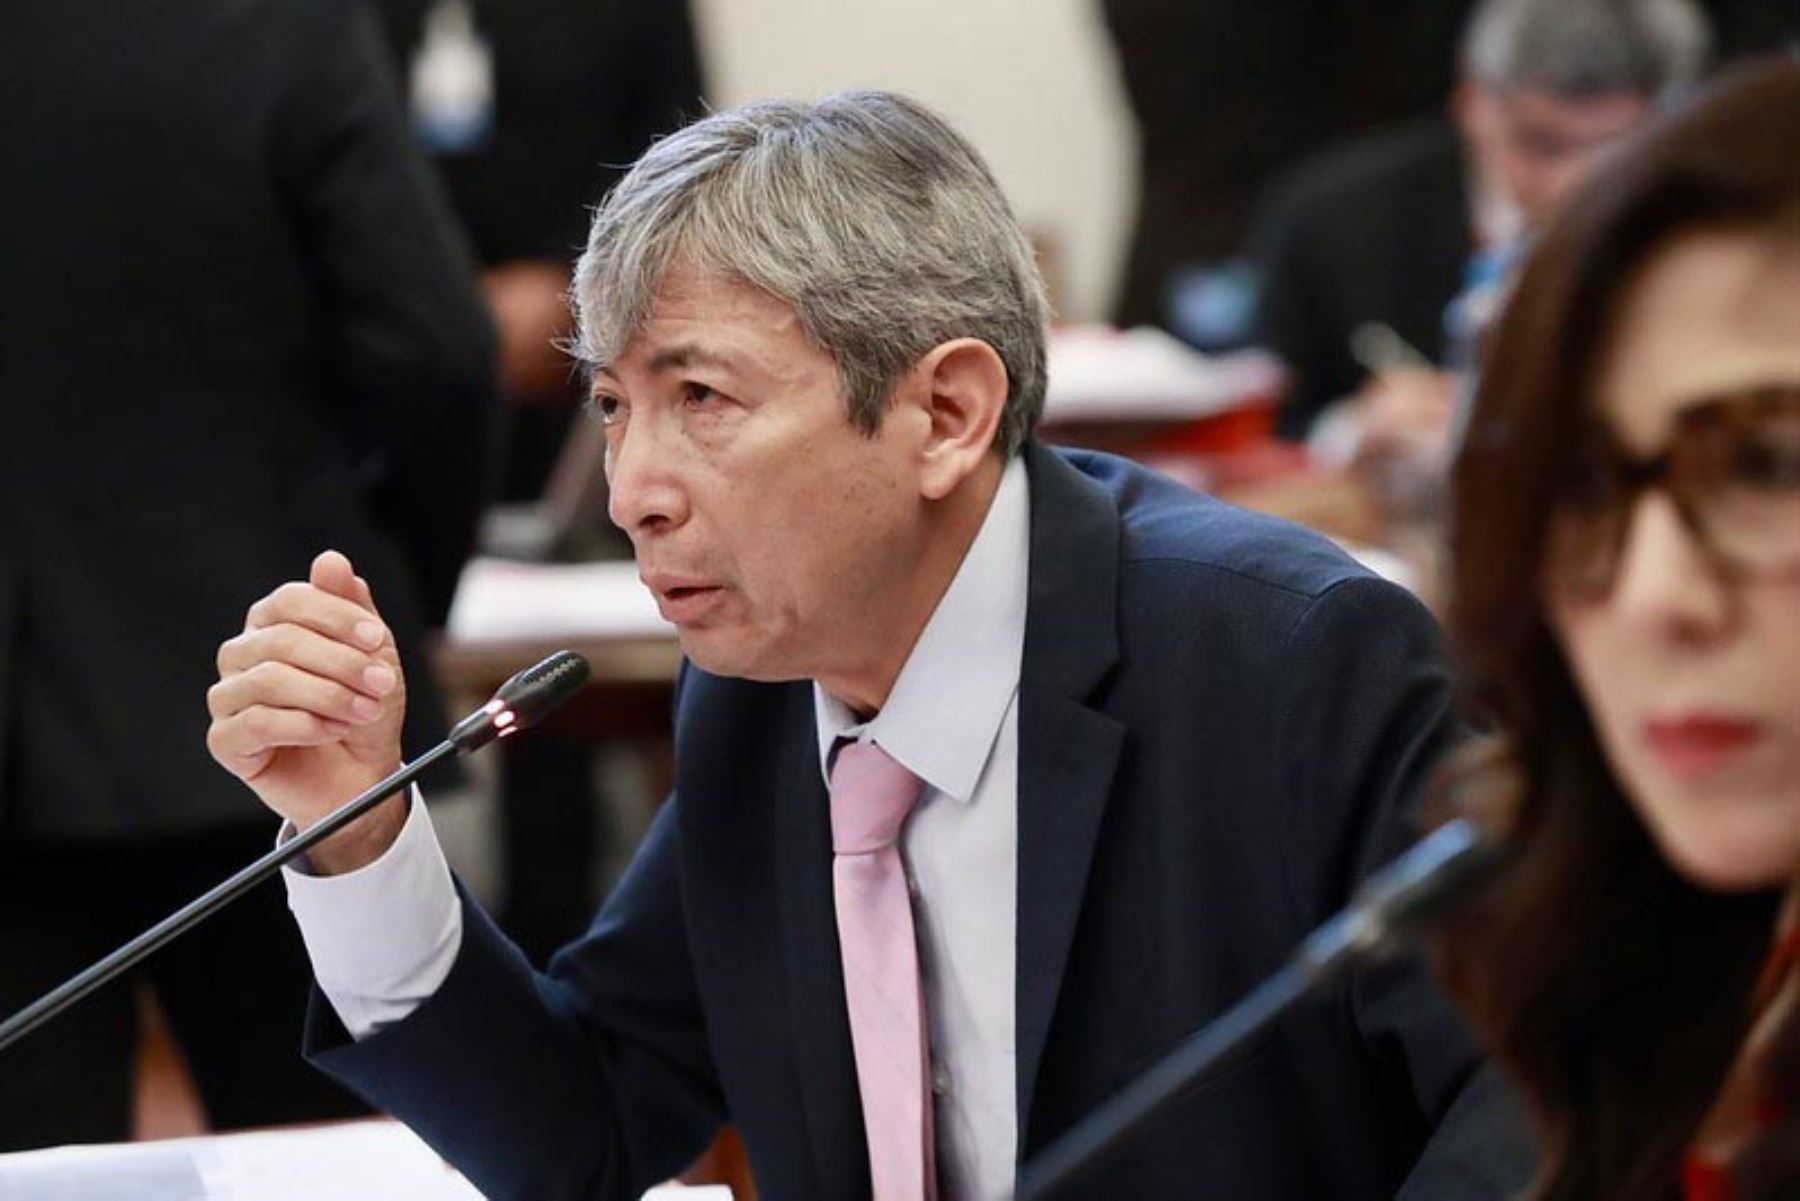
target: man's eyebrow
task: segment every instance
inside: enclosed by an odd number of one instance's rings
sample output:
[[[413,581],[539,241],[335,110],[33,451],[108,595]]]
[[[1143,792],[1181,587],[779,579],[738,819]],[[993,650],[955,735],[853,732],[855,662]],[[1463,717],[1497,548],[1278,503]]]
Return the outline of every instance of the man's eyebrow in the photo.
[[[662,349],[648,360],[645,368],[652,373],[660,373],[692,366],[710,367],[733,372],[742,372],[746,366],[744,361],[728,352],[712,350],[695,343],[683,343]],[[610,363],[590,362],[585,365],[585,372],[590,390],[599,378],[603,377],[616,383],[620,378]]]
[[[695,343],[680,343],[661,350],[651,357],[646,365],[649,371],[655,373],[692,366],[703,366],[731,370],[741,366],[736,357],[727,353],[713,350]]]

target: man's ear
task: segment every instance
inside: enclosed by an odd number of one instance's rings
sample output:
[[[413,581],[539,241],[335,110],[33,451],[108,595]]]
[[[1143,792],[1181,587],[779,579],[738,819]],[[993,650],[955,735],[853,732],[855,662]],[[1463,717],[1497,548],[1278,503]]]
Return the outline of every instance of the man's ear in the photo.
[[[920,487],[925,498],[937,501],[949,495],[994,452],[993,445],[1008,392],[1008,372],[997,351],[987,342],[973,338],[960,338],[935,346],[915,364],[912,375],[915,400],[927,421],[927,433],[920,447]]]

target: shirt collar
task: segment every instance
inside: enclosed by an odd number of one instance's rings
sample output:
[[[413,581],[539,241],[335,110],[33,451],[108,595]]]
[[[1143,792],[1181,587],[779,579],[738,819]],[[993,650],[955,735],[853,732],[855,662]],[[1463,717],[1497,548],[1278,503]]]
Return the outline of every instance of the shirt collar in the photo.
[[[831,750],[839,739],[873,740],[931,787],[964,803],[970,802],[1020,680],[1027,597],[1030,523],[1028,478],[1022,457],[1015,457],[1007,466],[984,521],[952,581],[902,667],[883,709],[866,723],[815,682],[813,687],[821,769],[829,780]]]

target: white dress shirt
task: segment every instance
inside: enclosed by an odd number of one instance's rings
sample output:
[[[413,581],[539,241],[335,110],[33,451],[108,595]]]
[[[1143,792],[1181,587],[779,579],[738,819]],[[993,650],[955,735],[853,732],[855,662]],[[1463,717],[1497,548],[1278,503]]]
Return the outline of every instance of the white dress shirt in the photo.
[[[1024,465],[1010,463],[983,526],[898,677],[881,712],[866,724],[816,684],[814,689],[821,767],[829,775],[829,752],[839,737],[874,741],[926,783],[926,788],[902,832],[901,850],[912,885],[933,1072],[937,1158],[944,1201],[979,1201],[1008,1196],[1012,1190],[1017,1139],[1015,1038],[1018,704],[1028,580],[1029,498]]]
[[[981,529],[897,678],[882,712],[866,723],[814,685],[821,771],[828,773],[830,750],[839,737],[874,740],[927,785],[902,834],[901,849],[913,887],[931,1050],[938,1164],[945,1201],[985,1201],[1011,1193],[1017,1144],[1015,1024],[1017,877],[1017,708],[1028,586],[1029,488],[1023,461],[1010,462]],[[354,1039],[406,1017],[448,977],[460,946],[462,912],[425,808],[415,795],[403,832],[382,858],[354,872],[322,878],[290,864],[283,874],[319,986]]]

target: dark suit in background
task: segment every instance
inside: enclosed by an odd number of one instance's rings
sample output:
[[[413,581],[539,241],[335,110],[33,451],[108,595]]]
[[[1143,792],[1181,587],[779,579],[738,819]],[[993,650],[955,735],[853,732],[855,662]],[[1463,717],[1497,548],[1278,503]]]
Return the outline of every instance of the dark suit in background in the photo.
[[[1714,31],[1716,59],[1721,62],[1782,49],[1800,50],[1800,5],[1793,0],[1697,0],[1707,15]]]
[[[1302,936],[1344,903],[1356,881],[1409,838],[1414,795],[1448,736],[1447,687],[1424,609],[1314,535],[1210,501],[1116,458],[1026,448],[1031,490],[1030,575],[1019,711],[1016,1039],[1019,1148],[1028,1157],[1277,968]],[[741,1129],[762,1195],[787,1201],[855,1201],[870,1189],[833,908],[831,837],[809,683],[757,684],[687,671],[677,707],[677,791],[591,930],[538,975],[465,896],[461,953],[443,986],[409,1017],[351,1045],[327,1001],[315,994],[308,1045],[321,1065],[412,1125],[492,1198],[627,1198],[684,1167],[726,1117]],[[1522,1132],[1452,1011],[1412,965],[1365,975],[1308,1004],[1240,1061],[1198,1085],[1072,1195],[1100,1198],[1183,1197],[1231,1201],[1481,1199],[1509,1197],[1528,1175]]]
[[[465,146],[424,145],[482,268],[526,260],[546,261],[567,270],[585,244],[592,207],[656,137],[673,132],[701,113],[701,76],[687,0],[470,0],[469,8],[480,43],[492,54],[492,119],[485,133]],[[568,398],[514,398],[538,403],[509,405],[502,499],[534,500],[540,495],[580,394],[572,373]],[[403,91],[421,46],[425,19],[438,0],[381,0],[378,5]]]
[[[479,511],[492,408],[491,335],[465,252],[406,134],[372,18],[343,0],[13,0],[0,42],[0,413],[0,1009],[13,1010],[270,845],[274,823],[253,796],[206,755],[206,700],[220,631],[239,627],[246,605],[328,545],[346,550],[363,569],[409,663],[409,752],[430,744],[443,720],[419,638],[445,611]],[[343,1108],[285,1046],[300,1017],[282,998],[307,972],[274,887],[148,964],[216,1124],[293,1120]],[[0,1057],[0,1146],[125,1135],[133,1029],[130,990],[115,985]]]
[[[1260,220],[1257,242],[1261,281],[1255,340],[1281,357],[1291,372],[1279,423],[1283,435],[1300,438],[1324,406],[1356,389],[1368,371],[1350,355],[1350,333],[1364,322],[1382,321],[1433,362],[1444,362],[1446,308],[1461,290],[1473,240],[1463,149],[1454,127],[1445,119],[1430,119],[1363,138],[1300,165],[1275,184]]]
[[[1121,324],[1169,322],[1171,273],[1189,265],[1216,265],[1243,253],[1256,199],[1277,172],[1333,142],[1441,107],[1453,82],[1456,44],[1469,0],[1100,0],[1119,52],[1122,72],[1137,120],[1142,181],[1137,217],[1115,318]]]

